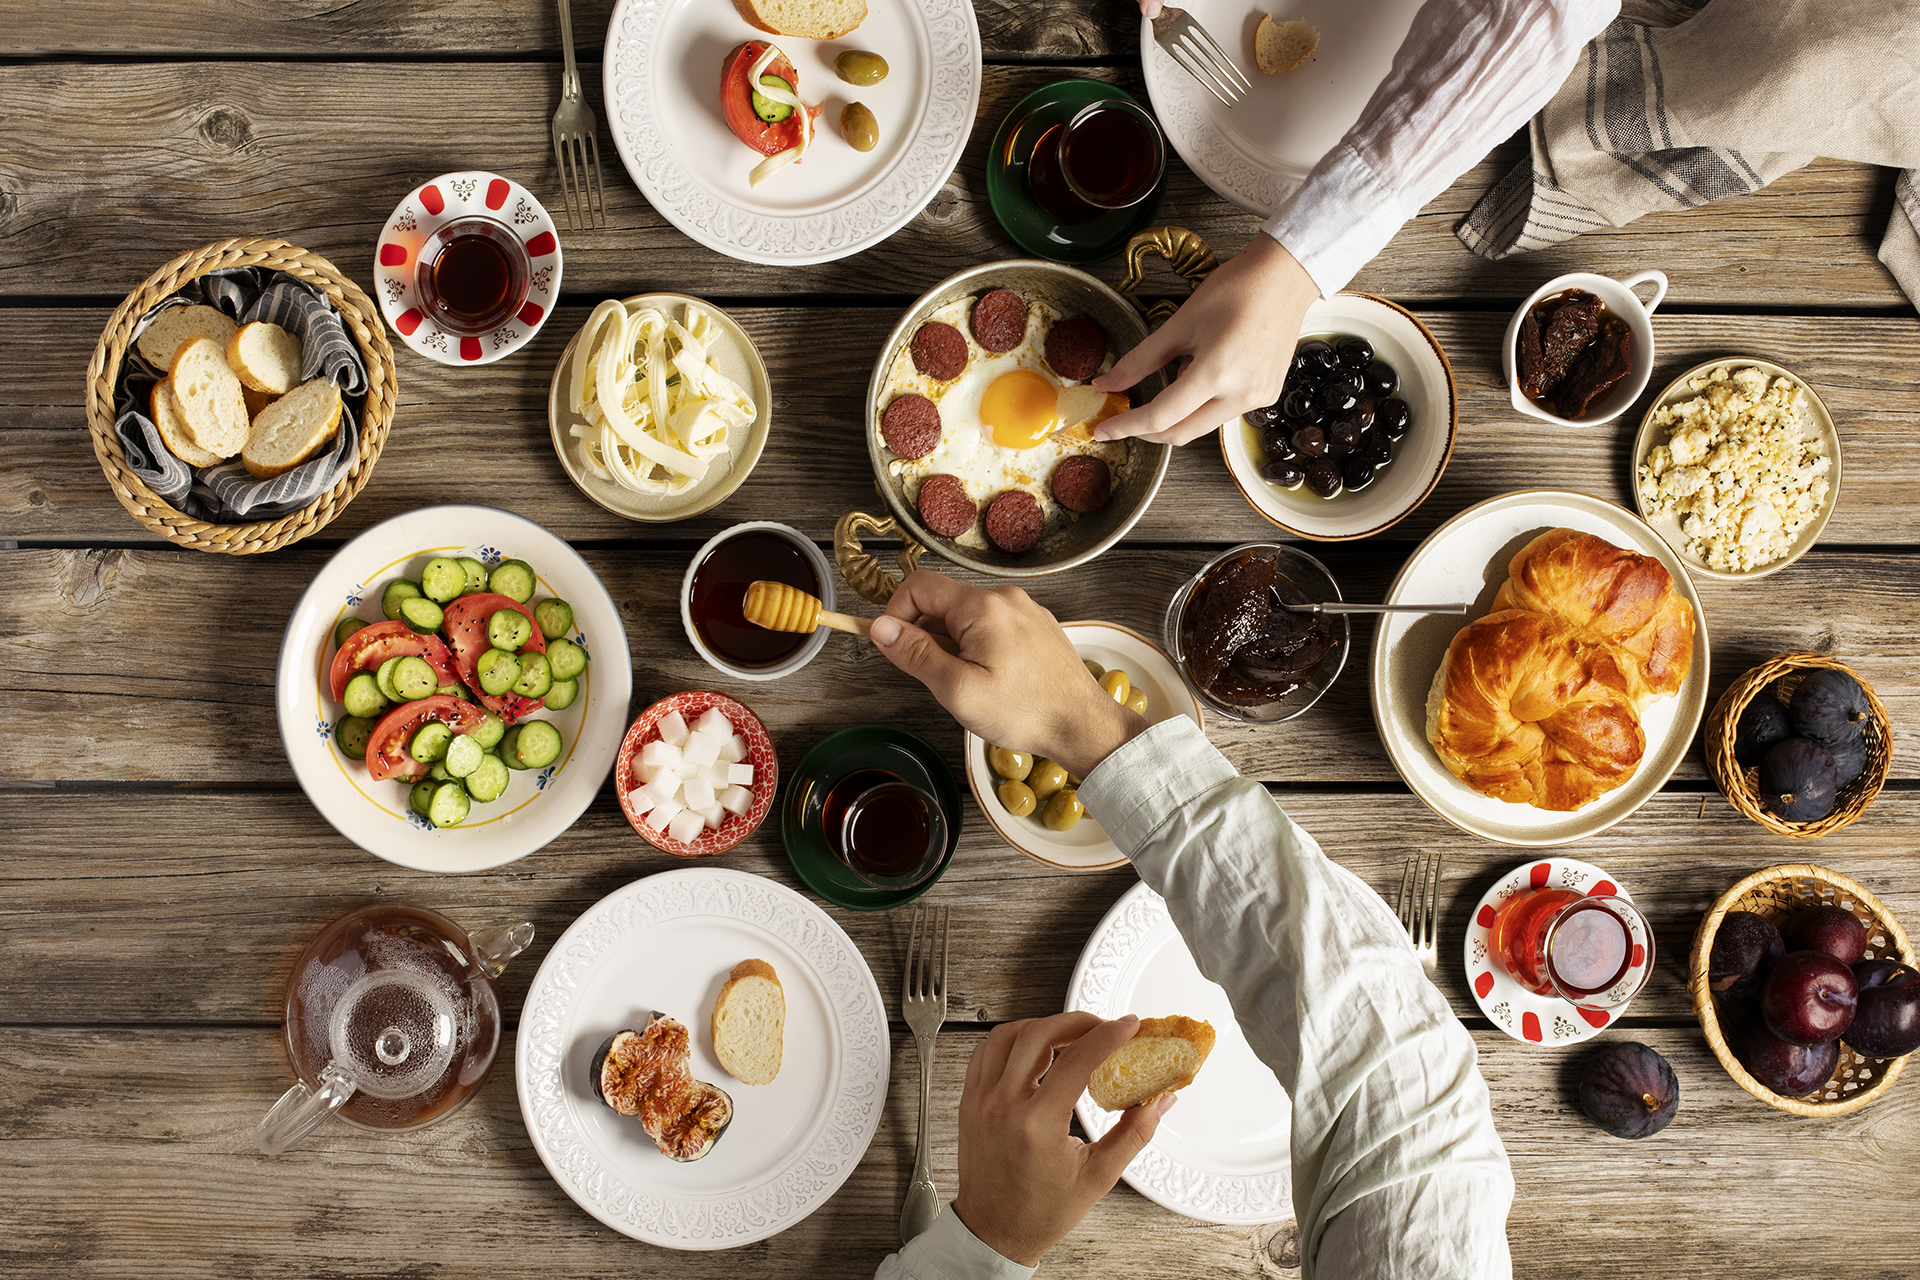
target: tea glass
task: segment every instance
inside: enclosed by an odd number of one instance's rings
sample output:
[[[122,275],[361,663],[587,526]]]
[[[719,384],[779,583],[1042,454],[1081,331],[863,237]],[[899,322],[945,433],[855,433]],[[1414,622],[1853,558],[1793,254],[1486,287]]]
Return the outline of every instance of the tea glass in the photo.
[[[415,282],[422,310],[444,329],[457,335],[474,336],[486,333],[515,315],[525,302],[531,274],[531,261],[524,243],[507,225],[491,218],[475,215],[451,220],[435,230],[420,247],[417,260]],[[453,309],[436,279],[436,265],[453,242],[471,237],[482,238],[502,254],[507,270],[507,282],[498,300],[476,314]]]

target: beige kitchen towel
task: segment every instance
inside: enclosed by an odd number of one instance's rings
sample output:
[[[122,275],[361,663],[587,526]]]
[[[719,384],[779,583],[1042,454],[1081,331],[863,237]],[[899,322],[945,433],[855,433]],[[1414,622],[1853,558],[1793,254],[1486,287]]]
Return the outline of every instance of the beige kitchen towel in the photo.
[[[1558,244],[1597,226],[1622,226],[1649,212],[1684,209],[1756,190],[1821,156],[1899,167],[1895,202],[1878,256],[1910,298],[1920,302],[1920,81],[1920,0],[1713,0],[1695,7],[1682,0],[1627,0],[1620,17],[1586,47],[1570,78],[1530,124],[1531,154],[1478,202],[1455,231],[1474,252],[1494,260]]]

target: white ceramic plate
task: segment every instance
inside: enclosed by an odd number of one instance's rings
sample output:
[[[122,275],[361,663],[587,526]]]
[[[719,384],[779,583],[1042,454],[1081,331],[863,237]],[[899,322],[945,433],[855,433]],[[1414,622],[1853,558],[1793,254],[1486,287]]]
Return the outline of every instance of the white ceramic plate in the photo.
[[[533,982],[521,1015],[515,1066],[516,1086],[527,1131],[554,1180],[590,1215],[629,1237],[677,1249],[722,1249],[762,1240],[798,1223],[833,1195],[865,1154],[884,1112],[891,1048],[885,1008],[867,963],[845,932],[818,907],[771,879],[720,868],[700,867],[663,872],[620,888],[584,913],[552,947]],[[691,1072],[732,1096],[735,1116],[706,1158],[678,1164],[660,1153],[636,1119],[620,1116],[594,1098],[590,1062],[601,1043],[622,1028],[641,1029],[654,1009],[676,1018],[692,1030]],[[745,958],[764,958],[778,973],[787,1002],[783,1062],[774,1082],[748,1087],[727,1074],[714,1056],[709,1027],[713,1003],[733,966]]]
[[[750,27],[730,3],[687,0],[620,0],[609,22],[604,61],[606,120],[622,161],[649,204],[697,242],[740,260],[773,265],[798,265],[836,260],[879,243],[919,213],[952,174],[970,134],[979,103],[983,57],[974,10],[968,0],[875,0],[859,29],[829,43],[769,36]],[[773,39],[796,68],[802,100],[825,104],[816,141],[803,159],[751,187],[747,175],[763,157],[740,142],[725,125],[719,106],[719,79],[726,54],[745,39]],[[886,59],[890,74],[878,85],[856,88],[840,80],[832,67],[837,54],[850,49],[872,50]],[[838,129],[841,111],[851,101],[862,101],[876,116],[881,141],[870,153],[855,152]]]
[[[475,872],[512,862],[546,845],[578,819],[606,779],[627,727],[632,665],[619,611],[593,572],[565,542],[526,518],[495,508],[462,505],[423,508],[390,519],[359,535],[336,553],[304,593],[287,626],[276,675],[276,705],[282,741],[299,783],[316,808],[345,838],[392,863],[429,872]],[[335,651],[331,633],[347,615],[378,622],[383,584],[399,577],[416,578],[433,556],[471,556],[492,566],[509,557],[528,561],[538,576],[535,599],[556,595],[573,605],[577,640],[591,658],[574,703],[562,712],[542,710],[532,718],[551,721],[562,735],[562,755],[545,770],[513,772],[508,790],[494,803],[474,803],[466,823],[439,830],[411,811],[404,783],[370,781],[363,763],[344,757],[332,744],[332,728],[345,711],[332,701],[325,676]]]
[[[716,462],[701,481],[683,493],[672,495],[644,495],[592,474],[584,462],[584,442],[570,434],[573,425],[587,425],[585,419],[570,409],[570,394],[579,337],[577,330],[557,364],[550,382],[549,405],[550,434],[557,454],[573,483],[599,506],[635,521],[668,522],[689,518],[717,506],[735,491],[755,466],[769,436],[772,396],[766,369],[751,339],[728,314],[713,304],[681,294],[662,293],[632,296],[623,300],[630,315],[652,306],[684,324],[688,308],[695,306],[712,318],[727,338],[708,350],[720,373],[747,391],[759,411],[753,423],[730,433],[730,452],[724,463]]]
[[[536,197],[516,182],[482,170],[443,174],[411,192],[399,204],[383,228],[374,259],[375,287],[383,317],[408,348],[432,361],[455,366],[488,364],[523,348],[539,332],[559,298],[563,263],[555,223]],[[464,336],[445,331],[423,315],[414,282],[419,248],[446,222],[478,214],[509,225],[526,246],[531,265],[526,299],[518,313],[486,335]]]
[[[1638,769],[1628,782],[1575,812],[1560,813],[1504,802],[1475,792],[1443,765],[1426,738],[1426,705],[1431,684],[1453,638],[1466,622],[1450,615],[1380,615],[1370,666],[1371,701],[1377,726],[1396,769],[1416,794],[1439,814],[1462,829],[1508,845],[1543,846],[1565,843],[1605,830],[1630,815],[1656,793],[1686,755],[1704,709],[1709,673],[1708,633],[1699,598],[1678,557],[1642,520],[1609,502],[1570,491],[1532,490],[1507,494],[1473,506],[1438,528],[1415,550],[1385,596],[1388,603],[1446,599],[1476,602],[1468,621],[1485,616],[1515,554],[1537,535],[1562,526],[1594,534],[1616,545],[1659,558],[1695,614],[1695,643],[1690,671],[1677,696],[1653,703],[1639,712],[1648,743]]]
[[[1586,895],[1616,895],[1632,902],[1631,895],[1596,866],[1577,860],[1556,857],[1520,864],[1495,883],[1475,908],[1462,942],[1466,975],[1481,1011],[1509,1036],[1524,1043],[1557,1047],[1586,1041],[1624,1015],[1632,1001],[1607,1011],[1582,1009],[1557,996],[1539,996],[1521,985],[1488,953],[1489,932],[1499,906],[1522,889],[1548,887],[1574,890]]]
[[[1125,893],[1094,930],[1077,964],[1065,1006],[1111,1019],[1131,1013],[1144,1017],[1183,1014],[1211,1023],[1217,1041],[1202,1070],[1160,1124],[1153,1141],[1129,1164],[1123,1176],[1137,1191],[1166,1208],[1190,1218],[1221,1224],[1259,1224],[1291,1219],[1290,1100],[1271,1071],[1246,1043],[1223,989],[1202,977],[1159,896],[1143,883]],[[1103,1110],[1083,1093],[1075,1108],[1083,1128],[1093,1141],[1105,1135],[1121,1114]]]
[[[1401,380],[1395,396],[1406,401],[1413,419],[1409,432],[1396,446],[1392,460],[1365,489],[1328,500],[1318,497],[1303,485],[1289,491],[1267,482],[1260,476],[1259,432],[1239,418],[1218,433],[1230,475],[1250,504],[1268,520],[1290,532],[1319,541],[1351,540],[1377,535],[1416,509],[1434,491],[1449,460],[1458,427],[1457,394],[1450,365],[1434,336],[1411,313],[1393,303],[1364,293],[1344,292],[1311,304],[1300,328],[1302,338],[1331,334],[1363,337],[1374,346],[1376,357],[1392,366]]]
[[[983,815],[1006,843],[1040,862],[1059,869],[1081,871],[1103,870],[1125,865],[1126,859],[1096,821],[1086,816],[1068,832],[1053,832],[1040,821],[1040,809],[1025,817],[1013,817],[999,801],[996,791],[1001,780],[987,764],[987,743],[970,732],[965,734],[963,748],[970,786]],[[1156,724],[1175,715],[1185,715],[1204,728],[1202,708],[1164,650],[1136,632],[1116,624],[1095,621],[1066,623],[1064,629],[1080,656],[1110,670],[1117,668],[1126,671],[1134,688],[1144,688],[1148,695],[1147,722]]]
[[[1298,0],[1274,11],[1277,17],[1302,19],[1319,30],[1320,42],[1314,57],[1292,72],[1270,77],[1259,71],[1253,53],[1254,30],[1268,7],[1215,0],[1194,0],[1181,6],[1211,34],[1253,84],[1252,92],[1231,108],[1224,106],[1156,45],[1149,21],[1141,22],[1141,58],[1150,100],[1168,138],[1187,165],[1217,194],[1264,217],[1300,184],[1318,161],[1356,121],[1373,92],[1385,78],[1422,0]]]
[[[1838,502],[1842,470],[1840,441],[1829,410],[1813,388],[1797,375],[1775,362],[1757,358],[1728,356],[1705,362],[1681,374],[1660,393],[1644,416],[1634,445],[1631,481],[1635,504],[1641,515],[1696,577],[1731,582],[1746,582],[1781,571],[1807,552],[1819,540]],[[1774,376],[1784,376],[1799,385],[1806,395],[1809,419],[1804,425],[1806,435],[1817,437],[1824,453],[1831,461],[1826,502],[1817,515],[1800,531],[1783,558],[1745,573],[1733,573],[1712,569],[1684,549],[1687,540],[1680,532],[1678,522],[1673,516],[1650,517],[1640,483],[1640,467],[1652,450],[1667,439],[1672,428],[1655,426],[1652,419],[1657,409],[1696,395],[1684,385],[1696,375],[1721,366],[1731,369],[1758,368]]]

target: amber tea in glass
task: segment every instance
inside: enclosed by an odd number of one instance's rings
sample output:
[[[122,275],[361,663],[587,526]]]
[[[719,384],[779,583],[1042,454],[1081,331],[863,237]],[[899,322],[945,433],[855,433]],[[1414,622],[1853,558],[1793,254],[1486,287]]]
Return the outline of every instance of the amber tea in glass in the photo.
[[[1653,942],[1644,919],[1628,900],[1615,896],[1586,896],[1572,890],[1540,888],[1517,894],[1500,907],[1489,932],[1489,949],[1507,972],[1535,995],[1557,995],[1584,1008],[1611,1008],[1626,1003],[1644,984],[1652,968]]]
[[[436,230],[420,250],[415,284],[425,309],[441,327],[458,334],[477,335],[504,323],[520,309],[527,293],[530,263],[525,246],[509,227],[490,218],[475,216],[452,220]]]
[[[936,798],[887,770],[869,768],[852,771],[833,785],[823,802],[822,820],[829,847],[858,877],[877,888],[905,889],[921,883],[937,871],[946,848],[946,818]]]
[[[1114,209],[1130,207],[1146,198],[1159,183],[1165,164],[1164,141],[1151,115],[1130,100],[1116,98],[1091,102],[1065,123],[1050,127],[1037,139],[1028,169],[1029,192],[1044,210],[1066,223],[1086,223]]]

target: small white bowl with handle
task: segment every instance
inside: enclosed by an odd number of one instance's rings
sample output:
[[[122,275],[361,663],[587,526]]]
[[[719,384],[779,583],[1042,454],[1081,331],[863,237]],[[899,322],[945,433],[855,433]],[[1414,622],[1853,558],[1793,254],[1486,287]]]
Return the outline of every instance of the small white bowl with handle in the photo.
[[[1514,313],[1502,341],[1502,361],[1513,408],[1522,414],[1553,424],[1578,427],[1598,425],[1617,419],[1638,399],[1649,383],[1655,352],[1650,318],[1668,291],[1668,276],[1652,268],[1618,279],[1592,273],[1572,273],[1554,278],[1537,289]],[[1609,313],[1628,323],[1632,342],[1630,373],[1593,401],[1587,414],[1575,420],[1560,416],[1528,397],[1521,388],[1517,356],[1517,341],[1522,321],[1539,301],[1571,289],[1583,290],[1597,297]],[[1644,304],[1633,290],[1650,283],[1654,289],[1651,299]]]

